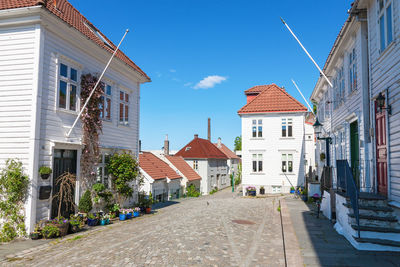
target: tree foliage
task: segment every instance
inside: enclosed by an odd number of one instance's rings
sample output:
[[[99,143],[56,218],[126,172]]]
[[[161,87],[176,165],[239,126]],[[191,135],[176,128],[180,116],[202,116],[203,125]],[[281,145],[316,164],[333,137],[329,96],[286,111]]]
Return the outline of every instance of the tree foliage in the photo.
[[[91,194],[90,190],[89,189],[85,191],[85,192],[81,198],[79,202],[79,203],[78,207],[79,211],[83,212],[88,213],[92,210],[93,206]]]
[[[1,170],[0,177],[0,216],[2,223],[0,230],[0,242],[7,242],[12,240],[17,237],[26,236],[25,225],[25,217],[23,213],[24,204],[28,196],[29,182],[29,177],[24,174],[22,163],[19,161],[10,159],[6,161],[6,167]]]
[[[237,136],[234,141],[234,150],[237,151],[241,151],[242,149],[242,136]]]

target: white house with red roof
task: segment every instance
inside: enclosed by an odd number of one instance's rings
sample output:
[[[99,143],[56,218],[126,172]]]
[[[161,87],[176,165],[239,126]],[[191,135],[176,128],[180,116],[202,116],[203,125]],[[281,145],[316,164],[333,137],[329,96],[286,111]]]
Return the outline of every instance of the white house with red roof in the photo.
[[[55,194],[57,190],[55,183],[57,177],[66,171],[76,173],[77,179],[75,198],[77,204],[81,193],[80,161],[82,146],[82,126],[79,120],[69,137],[66,136],[78,114],[82,106],[80,95],[81,74],[101,74],[116,46],[66,0],[49,1],[39,0],[9,0],[0,2],[0,70],[2,74],[0,78],[0,160],[0,168],[4,167],[7,158],[16,158],[21,160],[33,186],[25,208],[26,222],[29,231],[37,220],[50,218],[55,216],[51,195]],[[105,166],[110,154],[125,151],[138,156],[140,84],[150,82],[149,77],[130,59],[122,51],[118,51],[104,77],[105,88],[101,118],[103,122],[103,130],[100,136],[101,158],[97,170],[98,182],[102,182],[109,186],[110,182]],[[41,165],[52,167],[53,171],[51,178],[43,179],[39,176],[38,170]],[[52,194],[39,194],[49,188]]]
[[[251,186],[255,186],[258,194],[261,187],[264,187],[266,193],[286,193],[290,191],[291,186],[299,186],[304,185],[305,169],[304,161],[305,151],[305,116],[308,109],[285,91],[285,89],[273,84],[253,87],[245,91],[247,102],[238,112],[242,122],[242,176],[243,194],[246,194],[246,187]]]
[[[152,194],[153,198],[156,202],[162,202],[176,198],[178,198],[181,194],[181,182],[182,178],[181,174],[176,171],[169,166],[167,162],[164,161],[154,154],[150,152],[141,152],[139,155],[139,166],[140,174],[142,178],[142,184],[140,187],[140,191],[144,192],[147,195]]]
[[[224,144],[222,142],[221,138],[218,138],[218,142],[214,144],[217,148],[227,156],[228,160],[227,159],[228,172],[229,176],[233,175],[234,178],[236,176],[238,171],[238,167],[240,163],[240,157],[239,157]]]
[[[209,194],[209,192],[215,189],[222,189],[230,186],[230,181],[227,162],[228,157],[209,140],[200,138],[195,134],[193,140],[186,145],[179,151],[174,156],[181,156],[199,175],[201,177],[200,192],[205,195]]]
[[[187,186],[188,187],[192,185],[200,192],[201,178],[199,174],[193,169],[189,165],[181,156],[165,156],[164,158],[171,168],[175,170],[176,172],[182,176],[181,184],[182,194],[186,193]]]

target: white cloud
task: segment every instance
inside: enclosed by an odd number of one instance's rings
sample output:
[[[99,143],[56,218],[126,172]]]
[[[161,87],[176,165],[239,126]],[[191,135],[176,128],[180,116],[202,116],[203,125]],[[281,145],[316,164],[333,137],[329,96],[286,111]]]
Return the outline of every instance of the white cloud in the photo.
[[[186,87],[191,86],[193,83],[192,82],[188,82],[183,85]]]
[[[169,70],[171,73],[175,73],[177,71],[175,69],[171,69]]]
[[[205,89],[212,88],[216,85],[222,83],[222,82],[227,80],[227,77],[225,77],[217,75],[212,75],[204,78],[193,87],[195,89]]]

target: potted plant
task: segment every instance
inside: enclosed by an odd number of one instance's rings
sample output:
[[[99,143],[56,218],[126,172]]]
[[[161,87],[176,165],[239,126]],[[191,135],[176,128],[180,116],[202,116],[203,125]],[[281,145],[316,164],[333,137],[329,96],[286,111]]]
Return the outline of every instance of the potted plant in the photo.
[[[78,208],[80,212],[88,214],[86,213],[88,213],[92,210],[93,206],[92,197],[91,199],[91,194],[90,190],[86,190],[85,192],[79,201],[79,203]]]
[[[150,193],[148,198],[145,204],[146,209],[145,212],[146,214],[150,214],[151,212],[151,207],[153,203],[153,200],[152,193]]]
[[[96,226],[98,222],[98,220],[97,216],[93,215],[95,214],[90,213],[89,215],[88,213],[87,222],[88,226]]]
[[[43,237],[47,239],[54,238],[60,236],[60,231],[58,227],[52,223],[49,223],[45,225],[42,230]]]
[[[59,229],[59,236],[63,237],[64,236],[68,234],[69,226],[69,221],[63,217],[61,216],[52,220],[51,223]]]
[[[119,216],[119,213],[121,208],[119,204],[117,203],[115,203],[112,207],[111,205],[110,212],[112,214],[114,214],[113,218],[114,216],[114,218]]]
[[[33,232],[31,234],[30,232],[30,237],[32,240],[36,240],[41,238],[42,235],[41,232],[40,228],[38,224],[36,224]]]
[[[325,153],[321,152],[323,153],[320,153],[320,161],[324,161],[326,157]]]
[[[135,217],[139,217],[140,213],[140,208],[139,207],[135,207],[133,212],[133,216]]]
[[[308,194],[307,189],[303,189],[305,190],[301,191],[301,197],[303,201],[307,201],[308,199]]]
[[[119,220],[122,221],[126,220],[126,210],[125,209],[121,209],[119,212]]]
[[[265,190],[264,186],[261,186],[260,189],[260,194],[263,195],[265,194]]]
[[[109,222],[110,216],[107,214],[103,214],[102,216],[101,214],[100,221],[100,225],[105,225],[109,224]]]
[[[133,210],[131,209],[126,209],[126,219],[131,219],[133,215]]]
[[[295,192],[295,188],[292,186],[291,185],[290,192],[292,194],[296,193]]]
[[[253,186],[248,186],[246,189],[248,197],[249,196],[256,196],[256,188]]]
[[[71,215],[69,220],[70,228],[70,232],[73,233],[80,232],[83,227],[84,223],[83,222],[83,217],[79,215]]]
[[[42,179],[48,179],[51,173],[52,173],[52,169],[49,167],[45,166],[41,166],[39,169],[39,174],[40,174]]]

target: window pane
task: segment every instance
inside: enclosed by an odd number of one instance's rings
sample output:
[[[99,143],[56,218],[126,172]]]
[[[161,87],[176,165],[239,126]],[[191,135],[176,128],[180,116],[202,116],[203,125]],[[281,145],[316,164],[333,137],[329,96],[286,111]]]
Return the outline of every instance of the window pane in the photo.
[[[261,172],[262,172],[263,168],[262,162],[263,163],[262,161],[258,161],[258,169],[259,167],[258,171]]]
[[[290,124],[288,127],[288,136],[291,137],[292,137],[292,127]]]
[[[387,44],[390,44],[392,41],[392,9],[390,4],[387,9],[386,15],[387,17]]]
[[[293,161],[293,154],[288,154],[288,159],[289,161]]]
[[[288,171],[291,172],[293,171],[293,162],[292,161],[288,161]]]
[[[129,102],[129,94],[126,94],[125,92],[125,101],[128,102]]]
[[[255,125],[252,129],[252,137],[256,137],[256,132],[257,130]]]
[[[252,159],[255,160],[257,159],[257,154],[252,154]]]
[[[112,86],[108,85],[106,87],[106,93],[107,95],[111,95],[111,87]]]
[[[258,124],[262,125],[262,120],[260,120],[262,119],[258,120]]]
[[[282,161],[282,172],[286,172],[286,161]]]
[[[125,105],[125,122],[128,122],[129,120],[129,109],[128,105]]]
[[[252,164],[253,162],[253,172],[257,172],[257,161],[253,161]]]
[[[99,108],[100,112],[100,118],[104,118],[104,98],[102,95],[100,98]]]
[[[108,98],[106,100],[106,110],[105,108],[106,119],[110,120],[111,118],[111,100],[112,99]]]
[[[124,92],[120,91],[120,100],[124,100]]]
[[[286,126],[282,126],[282,137],[286,137]]]
[[[66,97],[67,87],[67,83],[63,81],[60,81],[59,99],[59,107],[62,108],[66,109]]]
[[[70,85],[70,110],[71,110],[75,111],[76,109],[76,86],[74,85]]]
[[[124,113],[123,115],[124,111],[124,106],[121,102],[120,104],[119,113],[119,120],[122,122],[124,119]]]
[[[256,124],[256,120],[252,120],[252,124],[255,125]]]
[[[71,80],[76,81],[77,81],[77,70],[73,69],[72,67],[71,70],[71,78],[70,76]]]
[[[258,137],[262,137],[262,126],[259,126],[258,129]]]
[[[385,21],[384,16],[381,16],[379,20],[380,28],[380,46],[381,52],[383,52],[385,48]]]
[[[258,154],[258,159],[261,160],[262,160],[263,156],[262,154]]]
[[[286,161],[287,159],[287,158],[286,154],[282,154],[282,161]]]
[[[379,0],[379,10],[382,10],[384,6],[384,0]]]
[[[66,77],[68,77],[68,67],[66,65],[62,64],[60,64],[60,75]]]

